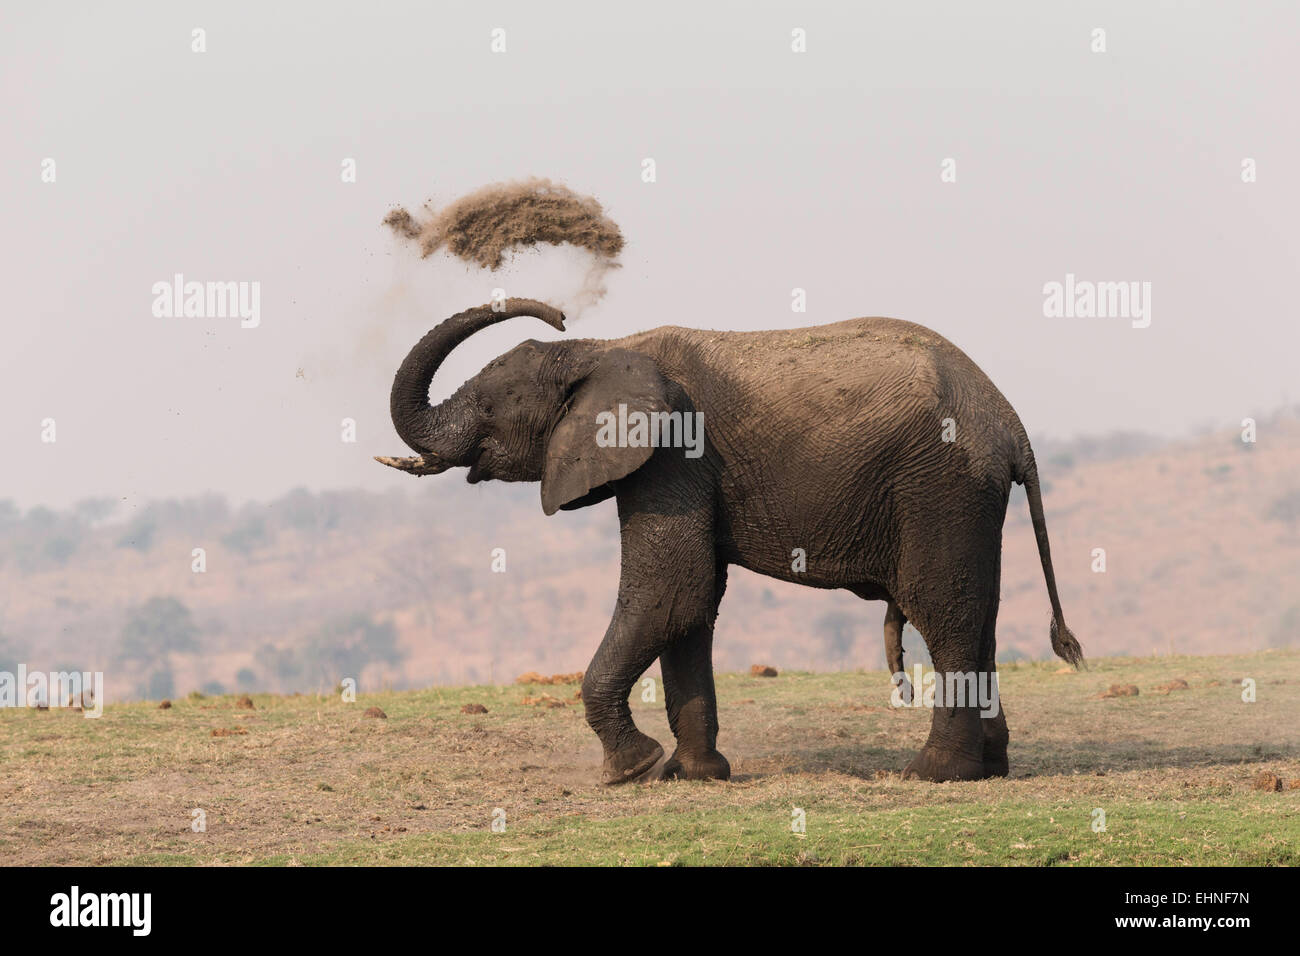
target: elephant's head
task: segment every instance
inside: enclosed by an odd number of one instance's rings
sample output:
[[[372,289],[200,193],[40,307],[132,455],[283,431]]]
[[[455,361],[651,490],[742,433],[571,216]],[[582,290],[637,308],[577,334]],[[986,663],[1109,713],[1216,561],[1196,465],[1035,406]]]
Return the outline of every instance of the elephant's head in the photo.
[[[398,436],[418,455],[404,458],[377,457],[381,463],[417,475],[437,474],[454,467],[469,467],[468,480],[541,481],[542,506],[546,514],[599,501],[611,493],[610,484],[642,466],[654,450],[649,447],[602,447],[597,441],[599,412],[617,412],[619,404],[648,413],[668,410],[667,386],[653,360],[644,354],[594,341],[544,343],[528,340],[495,359],[438,406],[429,405],[428,392],[433,376],[454,347],[479,330],[514,316],[534,316],[563,332],[565,315],[551,306],[529,299],[509,299],[495,309],[487,304],[454,315],[426,334],[407,356],[394,378],[389,407]]]

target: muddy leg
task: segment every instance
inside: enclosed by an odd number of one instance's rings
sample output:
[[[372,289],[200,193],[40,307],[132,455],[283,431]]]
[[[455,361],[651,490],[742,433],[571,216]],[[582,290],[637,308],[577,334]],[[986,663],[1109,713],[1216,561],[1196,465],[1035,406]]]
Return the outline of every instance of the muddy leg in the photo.
[[[668,721],[677,741],[676,749],[663,768],[661,779],[730,779],[730,766],[728,760],[715,748],[718,729],[717,708],[711,650],[713,633],[713,615],[663,650],[660,659],[663,672]],[[714,616],[725,587],[725,568],[719,571],[717,589],[713,600]]]

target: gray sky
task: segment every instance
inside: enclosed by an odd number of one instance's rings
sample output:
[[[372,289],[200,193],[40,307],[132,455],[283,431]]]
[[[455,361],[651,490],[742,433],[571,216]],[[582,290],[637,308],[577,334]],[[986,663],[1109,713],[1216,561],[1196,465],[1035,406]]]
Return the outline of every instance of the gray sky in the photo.
[[[370,461],[371,454],[403,453],[386,413],[390,377],[411,343],[445,315],[488,299],[491,289],[564,301],[579,285],[583,258],[570,250],[528,254],[500,274],[481,273],[444,257],[420,261],[378,224],[390,206],[445,202],[487,183],[539,174],[600,198],[629,241],[606,298],[572,326],[571,335],[612,337],[663,324],[730,329],[778,328],[887,314],[927,324],[962,346],[1006,393],[1034,435],[1065,436],[1123,428],[1175,434],[1209,422],[1234,427],[1242,417],[1292,399],[1300,338],[1295,303],[1300,126],[1295,119],[1297,7],[1283,4],[1014,4],[990,14],[967,4],[900,3],[862,11],[829,4],[569,4],[561,16],[533,4],[243,4],[33,5],[0,23],[2,266],[8,304],[0,363],[0,445],[7,451],[0,498],[58,506],[95,494],[141,500],[216,490],[238,499],[274,496],[295,485],[387,487],[410,480]],[[237,319],[154,318],[152,285],[179,272],[193,280],[261,282],[261,326],[242,330]],[[1070,273],[1083,280],[1151,282],[1151,327],[1135,330],[1126,319],[1044,318],[1042,286]],[[554,338],[542,324],[519,318],[466,343],[433,385],[436,398],[523,337]],[[358,420],[357,444],[340,442],[341,418]],[[792,288],[807,289],[808,312],[791,313]],[[57,420],[57,443],[41,443],[42,419]],[[791,52],[793,28],[807,30],[807,53]],[[193,28],[206,29],[207,52],[190,52]],[[356,159],[357,183],[341,183],[341,162]],[[1243,158],[1257,161],[1258,182],[1241,182]],[[656,160],[657,183],[641,182],[643,158]],[[490,52],[495,27],[506,30],[506,53]],[[1106,53],[1090,52],[1095,27],[1106,30]],[[957,182],[939,180],[946,157],[956,159]],[[41,182],[43,159],[55,159],[57,181]]]

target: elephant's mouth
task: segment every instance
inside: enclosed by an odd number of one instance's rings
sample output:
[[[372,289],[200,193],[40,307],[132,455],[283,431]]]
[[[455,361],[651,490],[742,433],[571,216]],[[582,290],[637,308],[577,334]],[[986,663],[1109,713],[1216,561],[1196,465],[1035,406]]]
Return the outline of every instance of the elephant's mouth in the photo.
[[[481,467],[480,462],[484,449],[480,446],[474,453],[470,465],[466,479],[468,483],[475,484],[490,478],[485,467]]]

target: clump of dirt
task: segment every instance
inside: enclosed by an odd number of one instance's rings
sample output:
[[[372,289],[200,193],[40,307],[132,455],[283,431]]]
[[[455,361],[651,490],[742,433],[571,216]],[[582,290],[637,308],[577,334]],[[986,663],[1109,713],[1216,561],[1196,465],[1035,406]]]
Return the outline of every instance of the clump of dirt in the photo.
[[[1261,791],[1272,792],[1280,792],[1283,788],[1283,783],[1282,779],[1271,772],[1267,771],[1260,771],[1253,780],[1252,785],[1253,789]]]
[[[211,737],[224,737],[242,735],[247,735],[248,731],[246,727],[241,726],[232,728],[216,728],[211,731]]]
[[[425,259],[442,248],[464,261],[494,271],[500,268],[508,251],[544,244],[575,246],[589,251],[594,262],[570,311],[574,312],[601,299],[606,291],[602,280],[606,272],[619,266],[618,259],[625,243],[620,229],[595,198],[579,195],[565,186],[541,177],[521,181],[493,184],[469,194],[436,211],[430,209],[422,221],[400,206],[389,212],[383,221],[401,238],[418,243]]]
[[[1153,688],[1153,692],[1160,694],[1167,694],[1173,691],[1180,690],[1187,690],[1190,686],[1186,680],[1180,678],[1176,678],[1166,683]]]
[[[774,678],[778,676],[778,672],[776,668],[766,665],[755,664],[751,666],[750,672],[751,676],[760,677]]]
[[[1286,789],[1291,790],[1300,790],[1300,778],[1294,778],[1287,780]]]
[[[254,703],[248,695],[241,696],[236,702],[234,706],[238,709],[254,709]]]
[[[158,706],[158,709],[171,709],[173,705],[169,699],[163,699]]]
[[[485,714],[489,712],[487,707],[479,703],[467,703],[461,707],[460,712],[464,714]]]
[[[1099,699],[1103,699],[1134,696],[1135,697],[1140,695],[1139,689],[1136,685],[1128,684],[1112,684],[1107,691],[1099,695]]]
[[[387,715],[382,709],[377,706],[371,706],[363,713],[363,717],[368,718],[387,719]]]
[[[542,675],[536,672],[531,671],[523,674],[516,678],[516,684],[562,685],[560,684],[581,684],[584,677],[584,672],[578,672],[559,674],[553,674],[549,676]]]
[[[567,707],[567,703],[565,700],[555,697],[548,693],[544,693],[537,697],[525,696],[520,703],[524,706],[545,707],[550,709]]]

